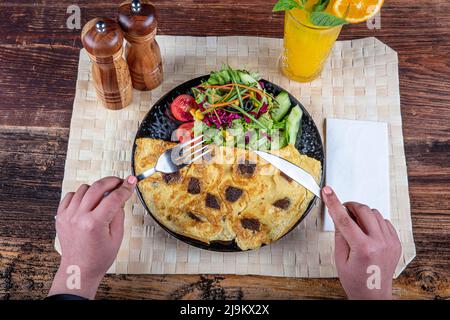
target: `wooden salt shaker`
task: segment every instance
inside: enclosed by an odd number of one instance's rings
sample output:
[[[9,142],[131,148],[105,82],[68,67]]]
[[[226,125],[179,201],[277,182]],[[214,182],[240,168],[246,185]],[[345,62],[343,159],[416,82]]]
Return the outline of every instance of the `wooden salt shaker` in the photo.
[[[161,55],[159,46],[155,39],[157,28],[156,10],[154,6],[149,3],[134,0],[122,3],[119,8],[118,19],[119,24],[128,42],[125,51],[125,55],[129,66],[134,89],[145,91],[153,89],[159,86],[163,80],[163,71]]]
[[[114,20],[106,18],[102,19],[96,18],[89,21],[82,30],[81,39],[84,47],[87,51],[92,63],[92,75],[96,91],[98,97],[106,108],[116,110],[124,108],[132,102],[132,82],[128,66],[122,55],[123,51],[123,34],[118,24]]]

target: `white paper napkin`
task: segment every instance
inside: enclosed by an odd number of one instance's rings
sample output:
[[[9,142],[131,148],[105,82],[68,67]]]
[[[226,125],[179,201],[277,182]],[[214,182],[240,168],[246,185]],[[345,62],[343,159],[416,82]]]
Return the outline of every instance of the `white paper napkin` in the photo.
[[[327,118],[326,123],[326,184],[332,187],[342,202],[353,201],[363,203],[372,208],[378,209],[385,219],[390,219],[390,189],[388,129],[387,123],[382,122],[351,120],[333,119]],[[334,223],[325,208],[324,225],[324,231],[334,231]]]

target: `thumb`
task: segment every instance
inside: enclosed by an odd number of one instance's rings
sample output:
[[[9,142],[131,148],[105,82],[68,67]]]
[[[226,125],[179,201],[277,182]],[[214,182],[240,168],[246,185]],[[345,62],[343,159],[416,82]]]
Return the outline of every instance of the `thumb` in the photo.
[[[350,252],[350,247],[349,245],[342,234],[339,229],[336,228],[335,233],[335,249],[334,247],[335,255],[334,253],[336,265],[339,269],[340,268],[347,262]]]
[[[103,199],[94,211],[94,214],[98,216],[102,221],[109,223],[113,220],[117,212],[124,207],[126,202],[132,195],[137,182],[136,177],[130,176],[124,180],[122,184],[116,189],[103,198]]]

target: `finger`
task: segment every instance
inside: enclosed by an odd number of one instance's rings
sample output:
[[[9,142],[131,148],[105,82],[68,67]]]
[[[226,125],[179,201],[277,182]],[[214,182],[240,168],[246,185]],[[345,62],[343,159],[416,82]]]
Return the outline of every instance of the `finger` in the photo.
[[[336,266],[340,267],[344,265],[347,261],[350,253],[350,247],[349,245],[338,228],[335,231],[335,256]]]
[[[97,207],[97,206],[104,197],[105,193],[109,193],[118,187],[123,181],[123,180],[117,177],[107,177],[99,180],[94,183],[89,189],[86,193],[81,202],[80,207],[81,211],[87,212],[91,211]]]
[[[119,210],[113,218],[110,224],[110,232],[111,236],[115,242],[116,241],[121,242],[123,238],[124,232],[124,219],[125,217],[124,210]]]
[[[61,214],[63,211],[67,209],[75,193],[74,192],[70,192],[66,194],[63,199],[60,203],[57,211],[57,215]]]
[[[389,230],[389,233],[390,235],[398,240],[399,240],[398,234],[395,228],[389,220],[385,219],[384,221],[385,221],[386,226]]]
[[[131,176],[124,180],[120,187],[116,189],[106,196],[100,203],[94,211],[94,214],[101,220],[110,223],[113,219],[117,212],[125,206],[125,202],[130,198],[134,190],[137,180],[135,176]]]
[[[394,247],[398,256],[397,255],[397,259],[401,259],[400,258],[402,251],[402,246],[398,233],[395,228],[389,220],[385,220],[387,228],[390,230],[390,236],[389,241]]]
[[[358,223],[362,228],[365,233],[369,235],[381,237],[382,233],[378,222],[371,209],[367,206],[363,204],[355,202],[348,202],[343,204],[356,218]]]
[[[77,209],[79,206],[84,196],[88,190],[90,186],[86,184],[84,184],[80,186],[75,193],[69,205],[68,209]]]
[[[390,233],[390,231],[383,216],[382,215],[377,209],[372,209],[372,213],[375,217],[376,218],[380,228],[385,238],[388,238]]]
[[[322,189],[322,199],[327,207],[337,230],[338,228],[342,235],[350,246],[351,246],[365,240],[366,237],[364,233],[357,224],[350,216],[347,211],[347,210],[341,203],[336,195],[330,187],[328,185]]]

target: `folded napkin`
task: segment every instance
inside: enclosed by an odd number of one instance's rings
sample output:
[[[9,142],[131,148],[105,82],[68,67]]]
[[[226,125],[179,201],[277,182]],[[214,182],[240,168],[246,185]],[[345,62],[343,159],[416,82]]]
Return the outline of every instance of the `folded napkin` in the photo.
[[[363,203],[372,208],[377,208],[386,219],[390,219],[390,201],[388,125],[383,122],[332,119],[328,118],[326,122],[326,184],[332,187],[342,202],[353,201]],[[334,224],[326,208],[325,210],[324,225],[324,231],[334,231]]]

